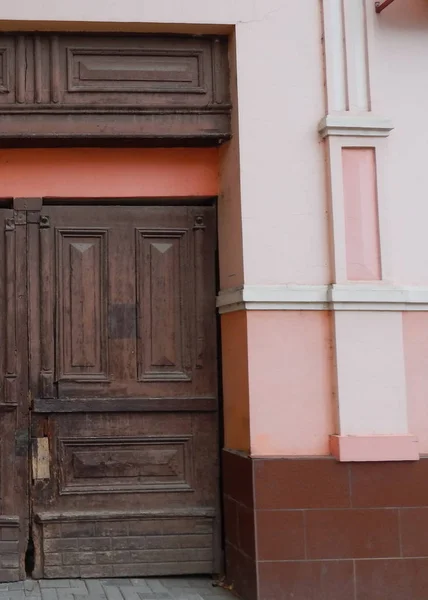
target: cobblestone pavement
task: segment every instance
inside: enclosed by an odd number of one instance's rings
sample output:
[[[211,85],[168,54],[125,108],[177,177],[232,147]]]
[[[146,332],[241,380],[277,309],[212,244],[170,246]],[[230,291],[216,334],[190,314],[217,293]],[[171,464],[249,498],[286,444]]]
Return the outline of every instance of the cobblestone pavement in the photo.
[[[19,582],[0,584],[0,600],[231,600],[235,598],[230,592],[221,587],[212,585],[212,580],[204,577],[182,578],[174,578],[116,579],[84,580],[79,579],[61,580],[27,580]]]

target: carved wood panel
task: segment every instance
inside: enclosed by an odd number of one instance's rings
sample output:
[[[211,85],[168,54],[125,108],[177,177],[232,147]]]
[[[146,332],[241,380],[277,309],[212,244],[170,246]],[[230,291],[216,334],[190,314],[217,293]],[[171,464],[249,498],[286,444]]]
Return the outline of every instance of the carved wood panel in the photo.
[[[138,336],[139,346],[139,378],[143,381],[188,381],[191,377],[190,348],[190,320],[189,316],[191,284],[188,277],[189,259],[187,230],[139,230],[137,246],[137,271],[139,276],[138,305],[140,313],[139,324],[141,329]]]
[[[60,494],[79,494],[102,493],[192,491],[192,466],[194,459],[192,452],[192,438],[188,436],[151,436],[133,438],[125,437],[103,438],[78,438],[60,439],[61,472],[62,482]]]
[[[57,264],[58,300],[57,308],[58,320],[58,341],[57,348],[58,380],[71,379],[75,381],[105,381],[108,377],[107,312],[108,277],[107,230],[76,229],[57,229]]]
[[[44,138],[83,139],[90,137],[119,138],[124,136],[142,140],[160,137],[169,140],[189,138],[217,142],[230,137],[230,108],[228,82],[227,42],[225,38],[208,36],[98,35],[48,34],[22,33],[11,35],[0,35],[0,139],[18,138],[24,140],[28,137]]]

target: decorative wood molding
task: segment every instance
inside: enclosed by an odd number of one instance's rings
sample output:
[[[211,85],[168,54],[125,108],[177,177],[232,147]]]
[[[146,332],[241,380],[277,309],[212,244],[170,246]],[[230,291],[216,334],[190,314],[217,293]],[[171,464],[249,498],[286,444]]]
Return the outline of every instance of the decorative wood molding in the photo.
[[[221,291],[217,298],[217,307],[220,314],[242,310],[330,310],[341,311],[345,310],[362,311],[428,311],[428,287],[392,286],[384,284],[359,284],[305,285],[260,286],[255,285]]]
[[[84,141],[89,138],[106,140],[119,138],[147,144],[159,140],[164,144],[191,141],[195,143],[216,144],[230,138],[230,108],[228,80],[227,38],[208,36],[195,37],[189,36],[44,34],[20,33],[0,35],[0,144],[14,140],[23,145],[31,141]]]

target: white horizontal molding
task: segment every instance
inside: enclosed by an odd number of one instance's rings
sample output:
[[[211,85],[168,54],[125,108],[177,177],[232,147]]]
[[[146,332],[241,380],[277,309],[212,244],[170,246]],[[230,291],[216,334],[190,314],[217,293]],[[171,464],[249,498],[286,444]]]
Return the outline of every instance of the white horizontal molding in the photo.
[[[336,114],[330,114],[324,117],[320,122],[318,128],[321,137],[334,136],[371,137],[387,137],[394,128],[391,120],[376,116],[370,113],[357,114],[349,113],[338,113]]]
[[[428,311],[428,287],[406,286],[393,286],[380,283],[358,283],[322,285],[247,285],[237,288],[222,290],[217,297],[217,304],[220,314],[242,310],[323,310],[388,311]]]

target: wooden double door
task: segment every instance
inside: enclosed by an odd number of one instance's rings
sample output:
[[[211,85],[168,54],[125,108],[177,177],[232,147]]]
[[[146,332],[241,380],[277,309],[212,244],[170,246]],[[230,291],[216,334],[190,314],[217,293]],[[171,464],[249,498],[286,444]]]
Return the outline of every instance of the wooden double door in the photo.
[[[0,580],[21,579],[27,573],[46,578],[138,576],[218,572],[220,565],[218,497],[218,434],[215,298],[215,211],[211,206],[151,206],[139,205],[44,202],[40,199],[16,199],[0,208],[1,246],[0,279]]]

